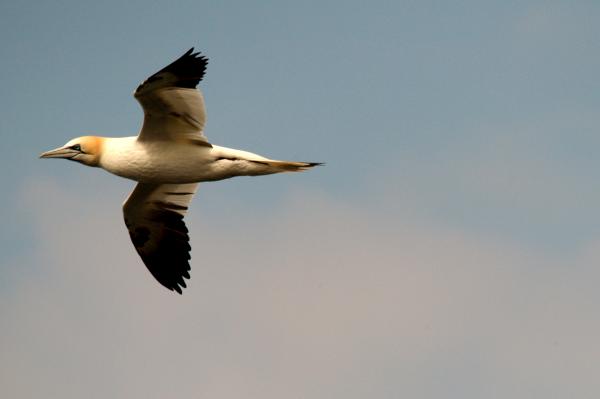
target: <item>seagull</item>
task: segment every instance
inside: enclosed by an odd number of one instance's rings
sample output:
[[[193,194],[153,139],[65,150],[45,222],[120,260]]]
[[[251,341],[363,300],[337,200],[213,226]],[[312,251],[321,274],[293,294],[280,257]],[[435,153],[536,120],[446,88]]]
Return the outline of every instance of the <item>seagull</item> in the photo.
[[[170,290],[181,294],[186,285],[185,279],[190,279],[190,250],[188,230],[184,222],[184,216],[200,182],[216,181],[239,176],[254,176],[288,172],[301,172],[323,163],[312,162],[293,162],[270,159],[254,153],[215,145],[210,143],[204,133],[206,114],[203,96],[197,86],[204,76],[208,62],[207,58],[192,48],[179,58],[142,82],[132,94],[144,110],[144,120],[138,136],[124,137],[109,137],[87,136],[74,138],[61,147],[42,153],[39,158],[62,158],[93,167],[99,167],[115,175],[136,181],[137,185],[123,204],[124,221],[135,249],[150,272],[158,282]]]

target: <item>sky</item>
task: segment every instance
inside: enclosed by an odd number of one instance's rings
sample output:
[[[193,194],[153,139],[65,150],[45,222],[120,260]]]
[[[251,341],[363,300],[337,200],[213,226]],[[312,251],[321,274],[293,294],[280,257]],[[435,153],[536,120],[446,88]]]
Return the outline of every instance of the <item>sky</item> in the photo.
[[[600,3],[589,1],[351,1],[93,2],[69,1],[0,3],[1,90],[0,101],[0,177],[6,189],[0,199],[0,392],[10,398],[366,398],[595,398],[599,397],[600,274],[600,156],[600,80]],[[192,277],[182,297],[163,288],[148,273],[132,247],[122,220],[121,205],[135,183],[63,160],[38,160],[38,154],[82,135],[124,136],[137,134],[143,113],[131,94],[142,80],[194,46],[211,60],[201,86],[207,106],[206,136],[215,144],[252,151],[273,158],[327,163],[306,173],[235,179],[201,185],[186,218],[192,237]]]

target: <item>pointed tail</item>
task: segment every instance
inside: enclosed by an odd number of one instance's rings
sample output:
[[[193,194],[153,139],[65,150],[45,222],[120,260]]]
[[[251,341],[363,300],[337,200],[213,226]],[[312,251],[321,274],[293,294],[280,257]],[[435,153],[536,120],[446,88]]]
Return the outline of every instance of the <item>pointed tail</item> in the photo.
[[[282,172],[301,172],[309,169],[315,166],[324,165],[324,163],[312,162],[299,162],[281,161],[270,160],[266,161],[261,161],[261,162],[269,165],[278,169]]]

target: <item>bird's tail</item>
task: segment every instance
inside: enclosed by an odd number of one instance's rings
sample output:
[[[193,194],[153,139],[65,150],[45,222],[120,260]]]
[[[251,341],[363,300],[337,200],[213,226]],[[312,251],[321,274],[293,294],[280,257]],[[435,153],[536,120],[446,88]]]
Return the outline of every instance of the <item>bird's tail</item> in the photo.
[[[323,165],[323,163],[313,162],[299,162],[283,161],[270,160],[266,161],[260,161],[266,164],[277,169],[282,172],[301,172],[309,169],[315,166]]]

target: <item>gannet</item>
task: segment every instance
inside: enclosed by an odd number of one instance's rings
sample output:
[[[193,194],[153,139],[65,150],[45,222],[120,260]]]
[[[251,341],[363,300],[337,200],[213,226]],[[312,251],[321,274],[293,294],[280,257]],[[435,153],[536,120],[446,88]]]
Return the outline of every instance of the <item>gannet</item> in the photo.
[[[179,58],[142,82],[133,93],[144,110],[144,121],[138,136],[126,137],[109,137],[87,136],[74,138],[61,147],[41,154],[40,158],[63,158],[89,166],[101,168],[115,175],[136,181],[137,185],[123,204],[124,221],[135,249],[150,272],[163,286],[180,294],[190,276],[190,250],[188,230],[183,219],[200,182],[215,181],[238,176],[255,176],[286,172],[299,172],[322,164],[313,162],[294,162],[275,160],[250,152],[218,146],[210,143],[204,133],[206,114],[203,96],[197,86],[204,76],[208,59],[192,48]]]

